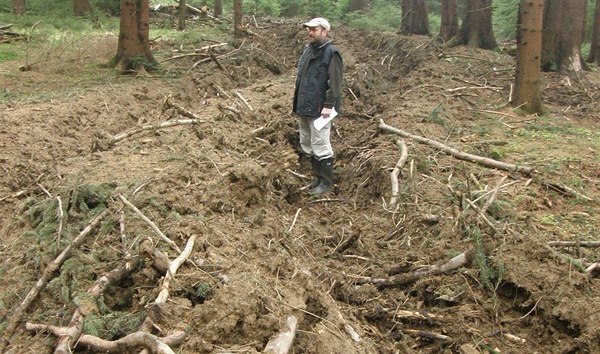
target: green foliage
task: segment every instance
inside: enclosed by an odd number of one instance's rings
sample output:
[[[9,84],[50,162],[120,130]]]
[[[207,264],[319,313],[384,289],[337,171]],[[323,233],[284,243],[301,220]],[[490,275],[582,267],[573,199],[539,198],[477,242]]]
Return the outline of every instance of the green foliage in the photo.
[[[486,288],[494,293],[500,284],[506,269],[502,264],[492,265],[489,264],[488,259],[483,250],[481,230],[476,227],[467,231],[470,231],[470,236],[476,252],[474,262],[479,270],[479,276],[481,284]]]
[[[347,13],[343,18],[344,23],[347,25],[358,28],[382,32],[395,32],[399,29],[401,18],[399,5],[394,4],[381,5],[383,6],[373,7],[366,16],[364,13],[358,12]]]
[[[281,12],[281,7],[280,3],[276,0],[245,0],[243,4],[244,6],[244,11],[246,14],[260,16],[278,16]]]
[[[442,101],[437,105],[434,108],[428,115],[424,120],[425,122],[437,124],[446,127],[447,123],[444,119],[443,117],[446,116],[445,112],[443,108],[443,104],[446,103]]]
[[[511,40],[516,38],[516,29],[518,13],[519,0],[505,0],[501,1],[494,1],[493,4],[492,23],[493,21],[494,34],[498,40]]]
[[[85,184],[76,187],[73,191],[69,202],[70,204],[69,212],[82,213],[86,214],[91,210],[99,207],[103,208],[107,207],[107,203],[116,185],[110,184],[93,185]]]

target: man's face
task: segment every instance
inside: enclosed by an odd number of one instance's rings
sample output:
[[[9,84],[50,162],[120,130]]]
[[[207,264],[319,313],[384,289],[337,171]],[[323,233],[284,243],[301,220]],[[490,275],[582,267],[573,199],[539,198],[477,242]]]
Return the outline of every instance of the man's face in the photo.
[[[326,30],[320,26],[316,26],[318,27],[306,27],[308,38],[310,43],[314,43],[323,41],[326,38],[327,34],[327,30]]]

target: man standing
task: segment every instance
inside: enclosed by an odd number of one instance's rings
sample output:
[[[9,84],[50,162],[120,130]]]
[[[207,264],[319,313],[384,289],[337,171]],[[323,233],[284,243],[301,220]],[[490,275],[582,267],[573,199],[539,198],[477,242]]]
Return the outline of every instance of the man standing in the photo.
[[[330,29],[330,23],[325,18],[315,18],[303,24],[307,31],[309,43],[305,48],[298,62],[293,105],[293,112],[297,114],[301,149],[310,159],[315,179],[310,186],[309,194],[318,195],[329,191],[333,183],[333,152],[330,140],[331,121],[320,129],[315,128],[314,122],[318,117],[328,118],[334,108],[338,113],[340,109],[343,62],[338,49],[332,45],[328,36]]]

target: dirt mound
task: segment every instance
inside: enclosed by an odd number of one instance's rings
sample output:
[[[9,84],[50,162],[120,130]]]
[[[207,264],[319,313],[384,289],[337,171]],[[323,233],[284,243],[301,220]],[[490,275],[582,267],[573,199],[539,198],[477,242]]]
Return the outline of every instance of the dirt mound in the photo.
[[[463,48],[443,49],[432,38],[370,33],[341,27],[333,33],[346,63],[343,115],[334,122],[335,188],[323,199],[309,198],[300,188],[311,181],[309,167],[297,151],[295,121],[289,113],[295,63],[305,40],[299,24],[264,20],[247,38],[216,48],[213,59],[199,56],[173,58],[168,41],[154,43],[164,70],[157,76],[115,77],[107,68],[102,82],[72,82],[83,74],[60,58],[22,73],[15,62],[2,62],[1,72],[11,72],[5,88],[15,97],[2,103],[0,205],[2,281],[0,312],[3,338],[17,307],[51,261],[103,210],[108,210],[83,243],[76,247],[23,315],[23,322],[68,326],[77,307],[82,315],[84,334],[113,341],[140,330],[162,338],[183,330],[187,339],[172,345],[184,353],[261,352],[292,315],[298,322],[292,353],[514,352],[599,352],[598,314],[593,309],[598,300],[599,281],[588,277],[584,268],[598,259],[595,250],[584,246],[597,235],[600,170],[598,156],[598,73],[589,73],[584,84],[551,74],[544,78],[545,116],[522,117],[506,106],[512,90],[514,59],[509,54]],[[454,158],[436,147],[405,138],[409,157],[401,169],[396,203],[391,203],[390,175],[400,156],[398,137],[379,129],[379,121],[471,154],[535,169],[532,177]],[[21,323],[6,348],[13,353],[52,352],[57,337],[28,330]],[[99,38],[89,44],[95,54],[69,53],[88,66],[108,61],[115,38]],[[97,297],[88,292],[100,278],[130,263]],[[193,239],[193,250],[174,275],[167,269]],[[575,241],[569,248],[550,246],[548,241]],[[77,348],[93,353],[86,336]],[[161,299],[169,282],[166,301]],[[38,91],[25,95],[33,85]]]

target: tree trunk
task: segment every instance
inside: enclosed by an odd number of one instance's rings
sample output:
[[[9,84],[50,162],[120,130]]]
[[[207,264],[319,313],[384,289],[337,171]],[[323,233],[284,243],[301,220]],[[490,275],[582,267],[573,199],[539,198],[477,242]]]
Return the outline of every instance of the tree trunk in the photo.
[[[217,18],[223,15],[223,5],[222,0],[216,0],[214,1],[214,5],[213,16]]]
[[[89,0],[74,0],[73,2],[74,12],[75,16],[81,16],[88,15],[92,13],[92,9]]]
[[[427,8],[425,0],[402,0],[401,4],[402,14],[400,33],[405,35],[410,34],[429,35],[428,16]]]
[[[14,13],[17,15],[23,15],[25,11],[25,0],[11,0],[12,5]]]
[[[367,10],[368,9],[370,4],[369,0],[350,0],[349,5],[349,10],[350,12]]]
[[[185,30],[186,24],[185,25],[186,19],[186,1],[184,0],[179,0],[179,4],[178,23],[178,30],[181,31]]]
[[[541,63],[541,52],[543,9],[543,0],[520,0],[517,29],[517,52],[515,92],[515,96],[512,102],[513,106],[519,106],[525,111],[529,113],[542,113],[542,107],[540,95]]]
[[[589,55],[586,61],[590,63],[596,62],[597,65],[600,66],[600,0],[596,0],[593,29],[591,42],[590,51]]]
[[[123,72],[131,72],[139,69],[152,70],[156,69],[158,65],[150,50],[149,41],[149,0],[121,0],[120,5],[120,30],[118,44],[118,51],[113,61],[114,67],[118,66]]]
[[[467,12],[458,34],[448,42],[448,46],[466,45],[470,47],[476,47],[484,49],[497,49],[497,44],[493,33],[492,22],[492,0],[466,0]]]
[[[584,37],[586,4],[586,0],[545,0],[544,5],[543,33],[542,40],[542,60],[541,64],[544,71],[559,71],[563,72],[582,71],[584,64],[581,55],[580,49]]]
[[[236,37],[240,37],[243,35],[242,26],[243,9],[242,4],[242,0],[234,0],[234,36]]]
[[[441,24],[439,36],[445,42],[446,42],[456,35],[458,31],[457,0],[441,0]]]

